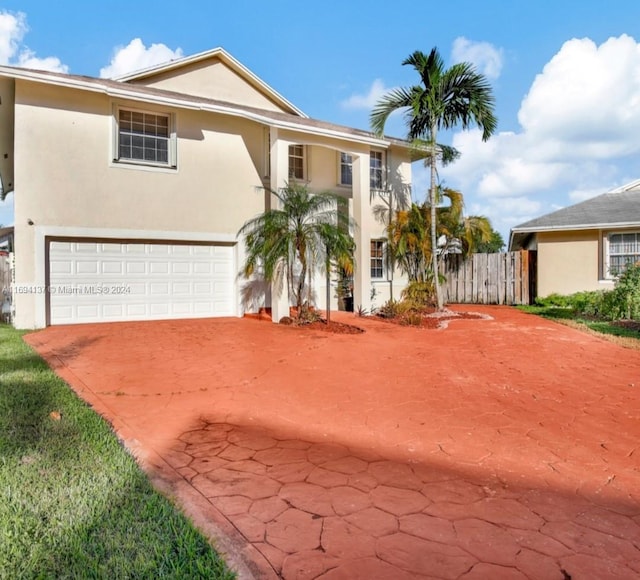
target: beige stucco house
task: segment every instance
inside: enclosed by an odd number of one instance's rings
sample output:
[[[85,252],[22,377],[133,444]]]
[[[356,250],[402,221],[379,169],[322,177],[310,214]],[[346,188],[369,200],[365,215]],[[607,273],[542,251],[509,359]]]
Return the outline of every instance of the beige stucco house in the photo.
[[[537,296],[544,297],[554,293],[566,295],[581,291],[605,289],[612,289],[617,275],[623,271],[626,265],[640,260],[640,179],[626,185],[593,198],[532,220],[511,229],[509,247],[510,251],[522,249],[537,250]]]
[[[269,292],[247,299],[246,282],[238,275],[243,261],[243,245],[236,235],[243,223],[276,203],[264,188],[277,189],[293,179],[307,184],[312,191],[331,189],[340,195],[357,225],[354,231],[357,269],[354,280],[354,304],[370,307],[373,287],[379,304],[387,298],[391,276],[384,261],[384,228],[373,218],[372,207],[393,189],[406,190],[411,184],[410,148],[403,140],[377,137],[368,132],[311,119],[222,49],[218,48],[112,80],[0,66],[0,174],[5,194],[13,191],[15,247],[14,324],[22,328],[36,328],[51,324],[216,316],[240,316],[261,306],[271,307],[275,321],[288,312],[288,295]],[[319,307],[324,307],[324,276],[315,276],[312,288]],[[393,289],[403,286],[400,278]]]

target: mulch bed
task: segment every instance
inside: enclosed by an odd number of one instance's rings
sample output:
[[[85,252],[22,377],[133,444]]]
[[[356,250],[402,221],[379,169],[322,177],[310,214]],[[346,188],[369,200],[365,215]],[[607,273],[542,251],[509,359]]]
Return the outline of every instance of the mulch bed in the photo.
[[[436,329],[446,327],[449,321],[453,320],[468,319],[484,319],[487,317],[480,314],[468,312],[455,312],[446,310],[441,313],[437,313],[435,309],[421,312],[421,314],[410,317],[401,316],[394,318],[386,318],[378,316],[376,318],[383,321],[399,325],[428,329]]]
[[[420,315],[414,316],[409,323],[407,318],[401,316],[396,318],[385,318],[376,315],[368,317],[381,321],[404,326],[409,326],[417,328],[432,329],[436,329],[446,327],[449,321],[453,320],[468,319],[483,319],[487,317],[481,314],[466,312],[461,312],[445,311],[439,314],[433,309],[425,311]],[[339,334],[359,334],[366,331],[361,328],[353,325],[332,321],[328,322],[324,319],[311,322],[299,322],[294,319],[290,319],[285,323],[296,328],[303,328]]]
[[[613,325],[630,330],[637,332],[640,332],[640,321],[632,320],[619,320],[612,323]]]
[[[309,323],[297,324],[292,325],[301,328],[306,328],[338,334],[359,334],[365,332],[364,329],[351,325],[333,321],[328,322],[325,320],[320,320]]]

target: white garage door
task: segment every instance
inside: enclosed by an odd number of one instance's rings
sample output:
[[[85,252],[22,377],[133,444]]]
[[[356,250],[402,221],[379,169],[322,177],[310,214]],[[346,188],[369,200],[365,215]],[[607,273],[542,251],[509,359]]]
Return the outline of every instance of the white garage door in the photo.
[[[212,245],[193,245],[149,243],[114,243],[67,241],[50,241],[49,253],[50,324],[57,324],[230,316],[235,315],[234,296],[234,254],[232,246]]]

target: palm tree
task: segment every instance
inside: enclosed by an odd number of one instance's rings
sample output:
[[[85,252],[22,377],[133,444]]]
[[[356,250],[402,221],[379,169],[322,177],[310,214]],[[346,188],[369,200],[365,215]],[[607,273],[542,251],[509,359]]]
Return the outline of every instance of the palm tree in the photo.
[[[302,312],[307,275],[318,265],[323,265],[330,270],[332,262],[344,267],[353,267],[345,248],[351,248],[353,243],[348,233],[348,217],[337,210],[337,196],[329,192],[311,193],[305,185],[288,184],[279,191],[270,191],[280,202],[280,208],[269,210],[245,223],[237,234],[245,238],[246,258],[243,270],[244,277],[249,277],[260,268],[265,280],[282,288],[285,278],[296,303],[298,315]]]
[[[425,282],[431,253],[431,245],[429,234],[428,222],[424,204],[420,205],[413,203],[409,209],[397,211],[395,216],[387,228],[390,250],[400,268],[408,277],[410,282]]]
[[[333,223],[324,223],[320,224],[319,234],[324,246],[324,267],[326,279],[326,320],[330,323],[330,281],[332,268],[344,276],[352,276],[354,268],[354,254],[355,246],[354,241],[348,233],[348,229],[345,226],[344,220],[340,220],[337,229]]]
[[[485,241],[478,239],[474,239],[474,246],[472,251],[476,253],[498,253],[502,252],[505,246],[504,240],[500,232],[496,231],[492,226],[489,239]]]
[[[432,208],[429,201],[422,204],[413,203],[408,210],[397,210],[387,229],[390,249],[402,271],[406,273],[411,282],[436,282],[432,266],[433,250],[432,235]],[[437,244],[435,253],[444,255],[455,247],[456,252],[465,256],[474,251],[478,243],[487,242],[491,239],[492,228],[489,220],[483,216],[464,216],[464,196],[459,190],[438,186],[436,196],[436,213],[437,217],[436,232]],[[445,198],[449,201],[449,205],[441,205]]]
[[[431,215],[431,245],[434,249],[437,244],[436,212],[437,182],[437,162],[439,157],[445,161],[451,159],[452,149],[437,144],[438,131],[451,129],[460,124],[465,131],[474,125],[482,129],[482,140],[487,141],[497,128],[497,119],[494,114],[494,99],[491,87],[485,77],[476,71],[471,63],[458,63],[447,69],[436,47],[427,55],[417,50],[401,64],[413,66],[420,76],[421,84],[393,90],[381,98],[373,110],[370,119],[373,130],[382,136],[387,118],[396,110],[406,109],[406,118],[408,126],[408,140],[424,140],[430,172],[430,182],[429,199]],[[438,310],[443,310],[442,294],[437,276],[434,276]],[[438,270],[437,252],[432,252],[432,268],[435,274]]]
[[[454,244],[458,252],[465,256],[476,251],[477,244],[487,242],[491,239],[492,228],[489,219],[483,216],[464,216],[464,196],[460,191],[450,188],[438,186],[436,201],[438,205],[436,209],[437,219],[436,227],[439,245],[438,249],[440,255],[445,255]],[[445,198],[449,200],[449,205],[445,206],[440,205]]]

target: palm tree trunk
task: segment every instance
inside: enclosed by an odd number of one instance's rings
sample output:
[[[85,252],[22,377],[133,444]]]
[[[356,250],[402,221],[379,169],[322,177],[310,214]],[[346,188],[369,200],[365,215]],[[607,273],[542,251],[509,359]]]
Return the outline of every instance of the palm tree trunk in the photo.
[[[326,269],[326,317],[327,323],[330,323],[330,270],[331,268],[329,260],[327,260]],[[328,254],[328,248],[327,251]]]
[[[434,287],[436,292],[437,310],[442,312],[443,308],[443,300],[439,281],[437,247],[437,226],[436,222],[437,216],[436,205],[437,201],[436,180],[436,132],[436,128],[432,126],[431,131],[431,137],[432,141],[431,145],[430,166],[431,179],[430,188],[431,235],[432,265]]]
[[[301,269],[299,277],[297,286],[296,299],[297,317],[300,318],[302,311],[303,299],[303,295],[307,266],[305,256],[303,252],[299,250],[300,261],[301,265]]]

